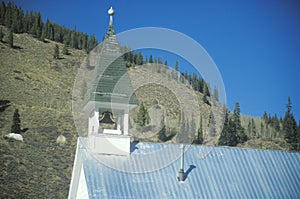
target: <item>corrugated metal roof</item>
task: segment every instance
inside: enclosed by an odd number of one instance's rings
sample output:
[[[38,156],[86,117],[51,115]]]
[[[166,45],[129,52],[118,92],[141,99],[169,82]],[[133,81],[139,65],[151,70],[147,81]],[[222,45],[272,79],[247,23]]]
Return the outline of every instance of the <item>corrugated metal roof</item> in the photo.
[[[84,146],[85,138],[79,138],[79,148],[78,153],[81,157],[82,162],[88,189],[89,198],[300,198],[300,153],[294,153],[279,151],[249,149],[221,147],[210,147],[193,145],[187,148],[185,152],[185,170],[187,177],[185,181],[181,183],[177,180],[178,172],[180,168],[180,150],[179,145],[171,144],[137,143],[133,144],[131,156],[122,156],[94,154],[90,153]]]

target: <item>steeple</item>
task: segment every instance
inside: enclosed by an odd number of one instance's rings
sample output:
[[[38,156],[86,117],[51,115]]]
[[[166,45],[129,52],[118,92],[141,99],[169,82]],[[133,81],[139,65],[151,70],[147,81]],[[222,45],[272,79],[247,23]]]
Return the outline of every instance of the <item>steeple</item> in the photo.
[[[123,104],[127,106],[134,106],[138,103],[135,94],[132,94],[132,88],[129,76],[127,73],[126,63],[123,58],[122,53],[121,47],[117,40],[117,36],[115,33],[113,26],[113,16],[115,12],[111,6],[108,12],[110,17],[108,31],[107,31],[105,40],[101,44],[97,52],[98,60],[95,66],[93,77],[90,84],[85,97],[85,106],[83,107],[88,107],[89,102],[98,102],[102,105],[106,103],[111,108],[112,104],[115,103]]]
[[[113,16],[115,12],[111,6],[110,9],[109,8],[108,13],[110,16],[108,31],[107,30],[106,38],[111,37],[109,36],[115,35],[115,32],[113,26]]]

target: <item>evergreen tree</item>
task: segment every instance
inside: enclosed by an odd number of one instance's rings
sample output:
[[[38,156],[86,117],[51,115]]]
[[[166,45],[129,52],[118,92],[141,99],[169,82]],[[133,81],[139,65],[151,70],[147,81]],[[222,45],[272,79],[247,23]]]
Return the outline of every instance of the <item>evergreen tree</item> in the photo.
[[[5,25],[5,20],[6,6],[3,0],[0,7],[0,23],[1,25]]]
[[[279,133],[280,129],[280,125],[277,115],[275,114],[272,118],[272,125],[277,133]]]
[[[10,1],[7,3],[5,14],[5,18],[4,16],[5,20],[5,21],[4,23],[6,27],[11,28],[12,22],[12,5]]]
[[[14,47],[13,40],[13,32],[10,28],[9,34],[8,41],[9,46],[12,48]]]
[[[166,128],[164,120],[165,120],[164,117],[163,115],[161,122],[161,126],[160,124],[161,128],[158,134],[158,139],[163,142],[165,142],[167,139],[166,132]]]
[[[192,114],[190,126],[190,131],[194,139],[194,135],[195,136],[197,132],[196,129],[196,125],[194,117],[194,115]]]
[[[284,137],[287,142],[291,144],[293,150],[297,148],[298,139],[297,132],[297,124],[291,111],[292,107],[292,105],[290,97],[288,97],[288,103],[286,106],[287,110],[285,114],[285,116],[283,120],[283,131]]]
[[[149,58],[149,63],[153,63],[153,58],[151,54]]]
[[[46,37],[46,33],[47,29],[46,31],[46,25],[44,25],[41,32],[40,40],[44,42]]]
[[[202,98],[203,102],[209,105],[211,105],[208,99],[207,99],[209,96],[209,90],[207,85],[205,81],[203,83],[203,97]]]
[[[69,55],[69,52],[67,44],[64,44],[62,51],[63,54],[65,55]]]
[[[90,38],[87,43],[87,49],[86,50],[88,54],[92,49],[98,45],[98,43],[93,33],[90,37]]]
[[[263,117],[264,122],[267,123],[268,123],[268,116],[266,112],[264,112]]]
[[[197,75],[195,73],[193,76],[193,88],[195,91],[199,91],[199,80]]]
[[[18,110],[19,109],[16,109],[13,116],[13,123],[11,127],[11,133],[13,133],[20,134],[21,130],[21,123],[20,116]]]
[[[243,143],[248,140],[248,138],[246,134],[245,135],[245,131],[241,124],[240,117],[240,106],[238,102],[236,102],[234,110],[233,119],[233,121],[235,125],[236,131],[238,138],[238,143]]]
[[[56,44],[54,48],[54,52],[53,57],[55,59],[59,59],[60,55],[59,50],[59,45]]]
[[[162,58],[160,57],[158,57],[158,64],[163,64]]]
[[[214,99],[214,100],[219,101],[219,96],[217,87],[215,85],[214,90],[214,97],[213,95]]]
[[[227,111],[226,110],[224,124],[221,134],[219,138],[218,144],[220,145],[231,146],[236,146],[238,143],[238,136],[237,138],[235,123],[230,119]]]
[[[251,119],[248,123],[247,132],[248,136],[251,136],[252,134],[252,126]]]
[[[178,62],[176,59],[174,67],[175,71],[172,71],[172,77],[176,80],[178,80],[178,71],[179,69]]]
[[[142,52],[139,52],[135,54],[134,57],[134,61],[136,65],[142,65],[143,63],[143,57],[141,53]]]
[[[262,123],[261,121],[261,126],[260,137],[264,137],[265,132],[264,127],[263,121]]]
[[[216,123],[214,115],[212,111],[211,112],[209,122],[209,127],[208,125],[209,129],[209,133],[208,134],[213,137],[214,136],[216,136]]]
[[[200,121],[199,126],[196,137],[194,140],[194,144],[202,144],[204,139],[203,136],[203,125],[202,127],[203,123],[202,120],[202,116],[200,116]]]
[[[176,72],[177,74],[179,70],[178,61],[177,59],[175,62],[174,68]]]
[[[252,128],[251,132],[252,130],[252,134],[255,138],[257,134],[256,129],[255,123],[253,117],[252,119],[252,123],[251,121],[252,125],[251,123]]]
[[[137,122],[139,125],[139,126],[143,127],[147,125],[148,123],[149,125],[150,119],[149,114],[147,108],[145,107],[143,102],[142,101],[139,107],[139,110],[137,116]]]
[[[297,143],[296,147],[298,147],[295,149],[300,150],[300,121],[298,122],[297,133]]]
[[[4,41],[3,40],[4,34],[2,28],[0,28],[0,42]]]

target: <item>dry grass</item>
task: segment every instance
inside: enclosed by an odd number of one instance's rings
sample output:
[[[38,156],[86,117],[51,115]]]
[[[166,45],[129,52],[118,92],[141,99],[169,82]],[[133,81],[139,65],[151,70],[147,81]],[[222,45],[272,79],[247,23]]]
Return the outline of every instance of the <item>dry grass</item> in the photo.
[[[43,42],[33,38],[27,34],[14,34],[14,49],[9,48],[7,43],[0,43],[0,99],[10,100],[11,104],[5,111],[0,113],[0,118],[4,125],[0,129],[0,190],[1,188],[0,198],[66,198],[68,193],[69,186],[76,143],[77,134],[73,122],[71,110],[71,98],[74,79],[81,62],[85,55],[83,51],[70,49],[71,54],[62,56],[62,59],[54,60],[53,55],[54,47],[56,43],[52,42]],[[23,134],[24,142],[9,142],[2,137],[10,132],[13,112],[18,107],[21,118],[21,127],[30,129]],[[62,132],[67,141],[64,146],[56,143],[58,132]],[[61,50],[63,44],[59,44]]]

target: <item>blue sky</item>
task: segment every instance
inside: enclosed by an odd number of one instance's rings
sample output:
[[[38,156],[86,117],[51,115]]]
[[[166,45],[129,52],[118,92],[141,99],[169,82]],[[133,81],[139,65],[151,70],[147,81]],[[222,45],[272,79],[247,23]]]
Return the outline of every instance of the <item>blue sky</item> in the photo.
[[[44,20],[49,19],[72,29],[76,25],[76,30],[93,34],[100,40],[107,30],[108,20],[107,10],[111,5],[115,9],[114,24],[116,32],[120,32],[130,29],[142,27],[162,27],[172,29],[185,34],[194,39],[203,46],[210,55],[218,67],[223,79],[226,91],[228,107],[233,110],[235,102],[240,103],[242,113],[254,116],[262,116],[264,111],[272,115],[276,112],[278,116],[284,116],[288,96],[290,96],[293,104],[293,113],[298,123],[300,116],[300,38],[300,2],[296,0],[279,0],[211,1],[188,0],[182,1],[169,0],[165,1],[157,0],[146,1],[136,0],[92,0],[88,1],[64,0],[43,1],[39,0],[14,0],[15,3],[25,9],[40,11]],[[171,59],[168,64],[173,64]]]

